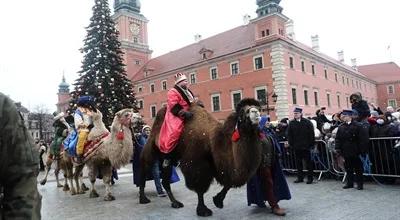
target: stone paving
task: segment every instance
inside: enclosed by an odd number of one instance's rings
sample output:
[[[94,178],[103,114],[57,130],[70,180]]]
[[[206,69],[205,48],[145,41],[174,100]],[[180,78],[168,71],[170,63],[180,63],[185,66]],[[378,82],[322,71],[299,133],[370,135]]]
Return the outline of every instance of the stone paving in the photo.
[[[280,206],[287,210],[287,217],[278,217],[271,214],[269,208],[260,208],[253,206],[247,206],[246,195],[246,187],[231,190],[226,197],[223,210],[216,208],[212,202],[212,197],[221,189],[219,185],[213,184],[205,197],[206,204],[213,212],[213,216],[207,219],[294,219],[298,220],[305,219],[309,220],[318,219],[364,219],[379,220],[383,219],[396,220],[400,219],[400,185],[380,185],[373,182],[367,182],[363,191],[353,189],[343,190],[341,181],[324,179],[311,185],[293,183],[294,177],[287,178],[292,195],[292,200],[280,202]],[[113,190],[116,200],[111,202],[103,201],[104,187],[101,180],[96,183],[97,188],[100,198],[90,199],[88,193],[81,195],[72,196],[56,186],[55,182],[51,180],[44,186],[38,185],[39,190],[43,197],[42,204],[42,219],[56,219],[85,220],[94,219],[98,220],[105,219],[146,219],[150,220],[167,219],[205,219],[196,216],[196,210],[197,198],[196,194],[186,188],[183,180],[172,185],[173,191],[177,199],[184,203],[185,207],[178,209],[171,208],[168,197],[161,198],[157,197],[154,185],[152,181],[147,182],[147,193],[152,203],[144,205],[138,204],[138,189],[132,183],[132,175],[128,166],[123,171]],[[85,179],[85,183],[89,186],[89,181]]]

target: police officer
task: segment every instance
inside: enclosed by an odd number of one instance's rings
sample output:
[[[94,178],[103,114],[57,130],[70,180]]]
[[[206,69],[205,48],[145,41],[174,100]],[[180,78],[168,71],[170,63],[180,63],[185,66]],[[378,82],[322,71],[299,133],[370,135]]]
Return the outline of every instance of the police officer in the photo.
[[[347,178],[346,185],[342,188],[346,189],[354,187],[354,180],[356,181],[358,190],[363,190],[363,169],[361,160],[359,156],[366,154],[369,138],[368,132],[364,129],[361,124],[353,120],[353,110],[343,110],[342,114],[342,118],[344,122],[339,127],[336,136],[335,142],[335,147],[337,152],[344,157],[345,161],[345,167]],[[356,174],[356,178],[354,178],[354,171]]]
[[[34,141],[28,132],[21,116],[18,112],[15,105],[11,99],[0,93],[0,186],[1,190],[4,194],[0,202],[0,219],[40,219],[41,197],[37,190],[37,182],[36,178],[38,174],[38,153],[35,149]]]
[[[303,166],[303,160],[305,161],[308,172],[307,175],[307,184],[311,184],[313,181],[313,163],[311,159],[311,150],[314,146],[315,142],[314,128],[311,122],[307,119],[303,118],[301,108],[296,107],[294,110],[294,119],[289,122],[288,129],[288,138],[289,146],[293,148],[295,152],[296,156],[296,163],[298,171],[297,174],[297,178],[293,183],[299,183],[304,181]]]

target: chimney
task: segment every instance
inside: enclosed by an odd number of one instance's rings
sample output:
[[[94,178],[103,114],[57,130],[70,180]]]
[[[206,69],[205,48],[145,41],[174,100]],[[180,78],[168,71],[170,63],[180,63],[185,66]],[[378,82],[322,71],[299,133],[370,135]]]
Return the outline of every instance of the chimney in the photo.
[[[250,23],[250,19],[251,19],[250,15],[246,14],[243,16],[243,21],[244,25],[248,25]]]
[[[319,52],[319,36],[317,35],[313,35],[315,36],[311,36],[312,44],[312,49]]]
[[[201,41],[202,40],[202,36],[200,34],[197,34],[194,36],[195,40],[196,44],[197,43]]]
[[[294,25],[294,23],[292,19],[290,19],[286,22],[285,26],[286,24],[286,33],[288,38],[292,40],[295,40]]]
[[[352,58],[351,60],[352,68],[357,71],[358,71],[357,60],[356,58]]]
[[[338,56],[338,58],[339,62],[344,63],[344,51],[342,50],[337,52]]]

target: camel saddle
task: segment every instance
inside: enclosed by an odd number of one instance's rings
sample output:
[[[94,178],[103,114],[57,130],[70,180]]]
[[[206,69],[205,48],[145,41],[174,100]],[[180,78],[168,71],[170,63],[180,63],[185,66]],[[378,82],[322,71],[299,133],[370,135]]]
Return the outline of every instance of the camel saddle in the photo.
[[[97,151],[102,144],[105,137],[106,138],[110,133],[108,132],[106,132],[101,135],[95,138],[94,140],[88,141],[85,143],[84,148],[83,161],[85,162],[93,156]]]

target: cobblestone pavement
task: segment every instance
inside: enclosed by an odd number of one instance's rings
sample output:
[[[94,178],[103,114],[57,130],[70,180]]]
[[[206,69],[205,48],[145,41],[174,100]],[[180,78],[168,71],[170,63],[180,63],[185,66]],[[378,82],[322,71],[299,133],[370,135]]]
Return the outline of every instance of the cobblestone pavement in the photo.
[[[365,183],[365,190],[361,191],[354,189],[343,190],[341,182],[333,180],[323,180],[312,185],[300,184],[293,184],[294,177],[287,178],[292,195],[292,200],[280,202],[280,206],[287,210],[287,217],[278,217],[271,214],[269,208],[260,208],[253,206],[247,206],[246,195],[246,187],[231,190],[226,197],[223,210],[216,208],[212,202],[212,197],[222,188],[214,183],[205,197],[206,204],[213,212],[213,216],[207,219],[227,219],[231,220],[238,219],[305,219],[309,220],[318,219],[368,219],[379,220],[383,219],[398,220],[400,215],[400,185],[387,185],[381,186],[372,182]],[[104,219],[170,219],[204,219],[196,216],[196,210],[197,198],[196,194],[186,188],[183,180],[172,185],[173,191],[177,199],[184,203],[185,207],[178,209],[171,208],[168,197],[161,198],[157,197],[154,185],[152,181],[147,182],[147,193],[152,203],[144,205],[138,204],[138,189],[132,183],[132,175],[129,168],[124,168],[123,172],[113,188],[113,193],[117,200],[110,202],[102,201],[105,190],[101,180],[96,183],[97,188],[100,198],[90,199],[88,193],[81,195],[72,196],[56,186],[55,182],[51,181],[44,186],[38,185],[39,190],[43,197],[42,204],[42,219],[68,219],[75,220],[82,219],[86,220],[93,219],[99,220]],[[85,179],[85,183],[89,186],[89,181]]]

